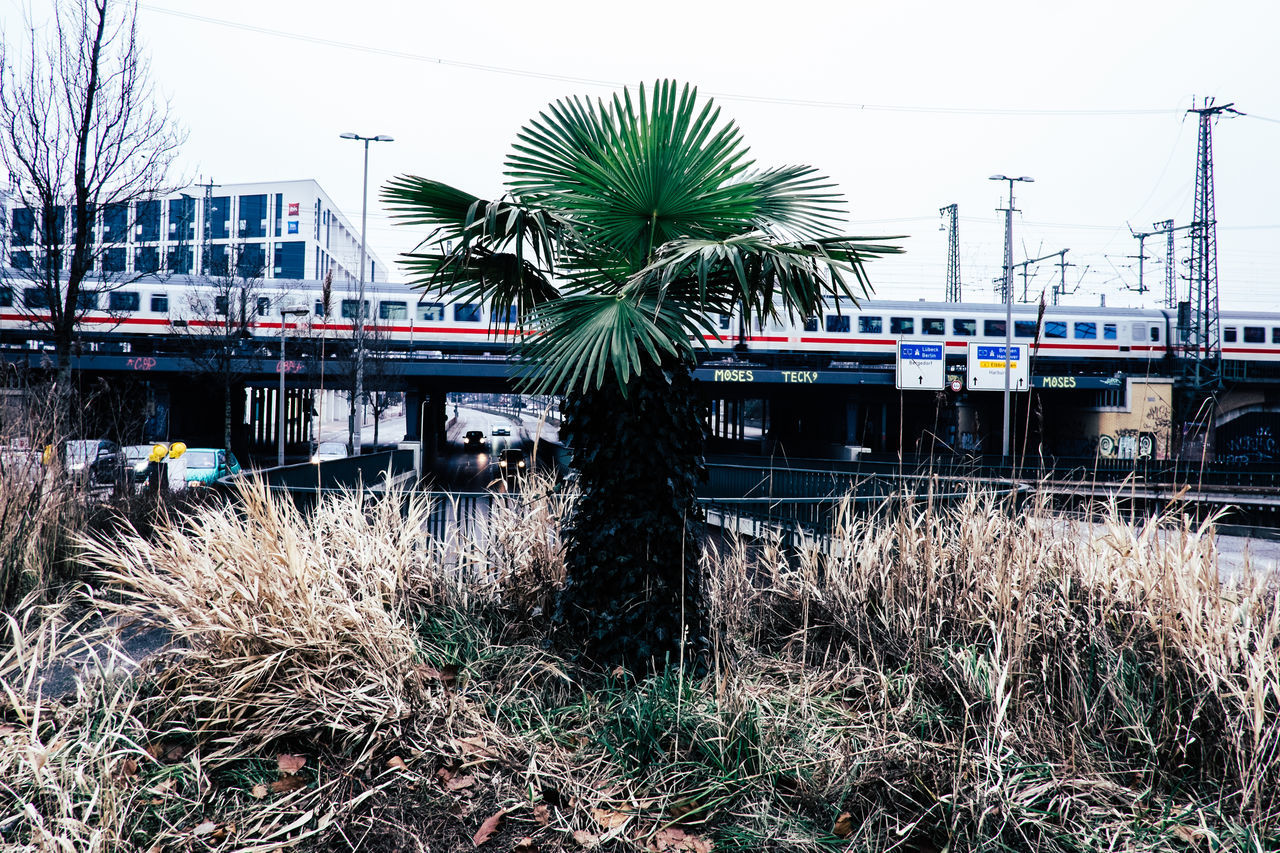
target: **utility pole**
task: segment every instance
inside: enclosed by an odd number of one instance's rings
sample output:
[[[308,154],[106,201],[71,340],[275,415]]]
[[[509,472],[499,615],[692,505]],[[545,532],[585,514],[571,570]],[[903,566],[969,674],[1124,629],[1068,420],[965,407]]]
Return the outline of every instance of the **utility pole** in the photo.
[[[1051,304],[1057,306],[1062,295],[1074,292],[1074,291],[1067,292],[1065,286],[1065,274],[1066,268],[1075,265],[1066,262],[1065,257],[1069,249],[1065,249],[1046,257],[1058,257],[1059,259],[1056,265],[1059,267],[1060,276],[1060,280],[1059,284],[1051,287]]]
[[[1153,224],[1156,234],[1163,233],[1167,236],[1166,246],[1164,304],[1167,309],[1175,309],[1177,304],[1175,264],[1175,253],[1174,220],[1168,219]]]
[[[1007,207],[1003,209],[1005,213],[1004,277],[1003,295],[1006,308],[1006,340],[1003,353],[1005,369],[1005,377],[1003,401],[1002,457],[1005,462],[1009,462],[1011,439],[1010,433],[1011,419],[1011,361],[1013,325],[1012,316],[1012,217],[1014,206],[1013,183],[1018,182],[1034,182],[1033,178],[1025,176],[1013,178],[1002,175],[992,175],[989,180],[1007,181],[1009,185],[1009,193]]]
[[[949,226],[943,226],[948,228],[949,233],[948,242],[948,256],[945,301],[958,304],[962,299],[958,252],[958,205],[954,203],[940,209],[940,215],[949,218]]]
[[[1132,236],[1139,240],[1139,249],[1136,259],[1138,262],[1138,286],[1135,291],[1140,294],[1145,293],[1147,289],[1144,282],[1145,243],[1145,239],[1157,232],[1137,232],[1130,226],[1128,226]],[[1131,258],[1135,258],[1135,256],[1127,256]]]
[[[1188,336],[1184,346],[1184,356],[1192,362],[1187,365],[1187,377],[1196,393],[1215,388],[1221,379],[1220,364],[1221,348],[1219,322],[1216,234],[1212,149],[1212,126],[1214,118],[1225,113],[1240,115],[1230,104],[1216,106],[1211,98],[1207,98],[1199,109],[1194,107],[1187,112],[1199,115],[1198,150],[1194,213],[1191,229],[1191,262]]]
[[[1014,265],[1016,267],[1021,267],[1023,280],[1023,290],[1020,302],[1025,303],[1029,302],[1029,270],[1030,266],[1055,257],[1064,257],[1068,249],[1064,249],[1035,259],[1029,259]]]

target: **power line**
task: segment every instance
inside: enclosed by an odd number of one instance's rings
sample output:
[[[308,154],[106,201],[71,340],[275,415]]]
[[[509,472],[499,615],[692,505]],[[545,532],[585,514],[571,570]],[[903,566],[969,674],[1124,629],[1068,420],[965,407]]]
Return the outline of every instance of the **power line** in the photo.
[[[295,41],[411,61],[496,74],[612,88],[624,87],[626,82],[451,59],[281,30],[146,4],[139,5],[146,10],[198,22]],[[1084,109],[957,107],[917,105],[876,104],[831,100],[777,97],[729,92],[707,91],[708,95],[732,101],[845,110],[956,115],[1069,117],[1093,116],[1112,117],[1162,116],[1179,114],[1181,110],[1174,108]]]

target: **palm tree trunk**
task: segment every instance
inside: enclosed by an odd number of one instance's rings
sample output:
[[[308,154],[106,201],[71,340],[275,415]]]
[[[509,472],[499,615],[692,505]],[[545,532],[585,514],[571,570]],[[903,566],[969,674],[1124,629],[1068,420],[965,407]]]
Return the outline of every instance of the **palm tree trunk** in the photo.
[[[629,383],[625,398],[613,380],[594,391],[568,395],[562,433],[576,450],[571,466],[578,472],[581,495],[567,531],[567,580],[553,617],[558,631],[589,658],[603,664],[624,663],[635,669],[679,659],[682,638],[695,643],[703,637],[698,557],[701,534],[701,519],[694,488],[705,475],[703,453],[705,426],[687,363],[670,359],[660,367],[649,366]]]

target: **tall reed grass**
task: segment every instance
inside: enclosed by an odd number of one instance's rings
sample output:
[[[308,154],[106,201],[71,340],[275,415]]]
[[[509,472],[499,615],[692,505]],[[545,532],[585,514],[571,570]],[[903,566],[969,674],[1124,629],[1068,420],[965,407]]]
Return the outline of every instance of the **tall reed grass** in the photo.
[[[655,850],[1171,851],[1280,848],[1280,587],[1262,572],[1220,577],[1212,528],[1169,515],[1137,528],[1118,519],[1070,537],[1035,501],[1019,510],[986,493],[947,503],[903,495],[868,518],[842,506],[831,548],[785,551],[777,541],[717,539],[703,549],[711,650],[698,664],[645,677],[578,670],[548,645],[545,616],[564,574],[558,534],[567,499],[536,482],[520,497],[495,504],[484,529],[440,542],[422,532],[430,506],[421,495],[329,496],[308,516],[249,484],[235,503],[162,519],[156,535],[96,536],[84,542],[84,560],[96,570],[94,600],[114,618],[164,627],[174,642],[136,677],[119,670],[95,640],[37,618],[8,621],[13,648],[0,659],[0,836],[19,849],[342,849]],[[78,692],[57,702],[38,695],[37,671],[69,646],[91,651]]]

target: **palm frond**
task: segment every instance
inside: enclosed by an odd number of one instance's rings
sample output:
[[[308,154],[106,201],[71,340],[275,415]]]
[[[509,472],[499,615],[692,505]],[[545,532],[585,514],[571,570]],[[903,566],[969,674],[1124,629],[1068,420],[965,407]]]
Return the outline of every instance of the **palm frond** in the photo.
[[[672,295],[682,302],[694,301],[713,311],[723,304],[728,290],[735,291],[733,300],[744,313],[744,320],[781,316],[808,316],[818,309],[825,298],[846,299],[855,302],[871,294],[871,285],[864,266],[871,259],[903,251],[900,246],[853,237],[835,237],[786,242],[759,231],[719,240],[683,239],[665,244],[639,277],[657,279],[664,294]]]
[[[567,296],[541,306],[533,316],[537,332],[521,345],[522,375],[527,387],[541,393],[561,393],[598,388],[610,380],[618,382],[624,393],[632,376],[642,371],[646,365],[656,366],[665,355],[678,358],[690,355],[695,345],[704,345],[703,333],[714,329],[706,317],[669,301],[664,307],[651,298],[601,294]]]

